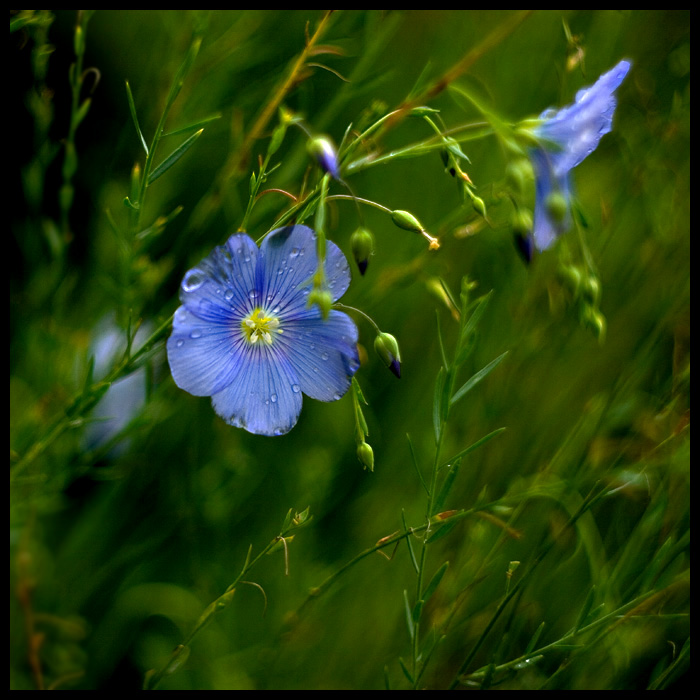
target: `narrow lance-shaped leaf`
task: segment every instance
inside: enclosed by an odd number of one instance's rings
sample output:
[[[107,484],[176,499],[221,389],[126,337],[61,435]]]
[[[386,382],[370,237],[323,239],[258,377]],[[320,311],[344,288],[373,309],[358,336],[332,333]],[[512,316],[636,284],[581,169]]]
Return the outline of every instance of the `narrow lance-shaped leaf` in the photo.
[[[483,379],[504,359],[507,354],[507,351],[495,359],[470,378],[461,388],[457,390],[450,400],[450,404],[453,405],[458,401]]]
[[[127,100],[136,131],[140,139],[146,155],[149,153],[148,147],[139,125],[135,104],[128,80],[126,82]]]
[[[200,129],[187,139],[176,149],[158,166],[149,174],[148,183],[150,185],[174,165],[192,146],[202,133],[204,129]]]

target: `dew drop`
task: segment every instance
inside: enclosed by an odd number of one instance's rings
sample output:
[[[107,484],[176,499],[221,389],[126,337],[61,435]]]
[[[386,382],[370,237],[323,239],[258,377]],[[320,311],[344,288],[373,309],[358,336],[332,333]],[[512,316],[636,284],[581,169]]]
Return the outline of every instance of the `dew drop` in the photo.
[[[327,361],[329,358],[329,356],[327,352],[323,352],[321,355],[321,358],[325,361]]]
[[[249,298],[252,300],[256,299],[258,295],[258,291],[254,289],[251,289],[248,294]]]
[[[229,301],[233,298],[234,294],[233,290],[228,288],[224,294],[224,298],[228,301]]]
[[[178,347],[182,347],[184,343],[184,340],[182,339],[178,339],[176,343],[177,348]]]
[[[196,339],[201,337],[203,332],[199,329],[194,329],[190,334],[191,339]]]
[[[292,250],[289,257],[291,258],[295,258],[299,256],[300,254],[300,249],[295,247]]]
[[[293,392],[295,393],[299,393],[300,389],[300,386],[297,384],[293,384],[291,387]]]
[[[337,392],[334,392],[333,395],[333,400],[338,400],[342,398],[341,394]]]
[[[270,401],[274,402],[273,403],[277,402],[277,395],[273,393],[270,397]]]
[[[192,269],[186,273],[182,283],[182,287],[185,292],[192,292],[201,287],[205,280],[204,275],[197,269]]]

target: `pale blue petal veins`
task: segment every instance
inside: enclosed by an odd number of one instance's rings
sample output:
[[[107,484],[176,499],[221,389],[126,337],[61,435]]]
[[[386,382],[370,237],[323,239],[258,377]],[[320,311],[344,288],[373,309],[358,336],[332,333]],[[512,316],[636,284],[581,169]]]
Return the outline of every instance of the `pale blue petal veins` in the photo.
[[[241,331],[232,320],[226,323],[216,323],[200,319],[182,306],[176,310],[173,321],[173,331],[167,342],[167,355],[173,377],[178,387],[196,396],[211,396],[229,384],[241,363],[241,355],[245,341]]]
[[[230,237],[225,245],[216,247],[204,260],[186,273],[180,287],[180,301],[192,313],[202,320],[224,323],[251,308],[251,296],[255,289],[255,274],[257,259],[259,252],[254,242],[246,234],[235,234]]]
[[[295,376],[287,360],[282,353],[276,353],[270,346],[256,346],[248,348],[236,374],[229,386],[212,396],[212,404],[217,414],[230,425],[242,428],[252,433],[272,436],[287,433],[297,422],[302,406],[302,396]]]
[[[332,401],[341,398],[349,388],[351,379],[359,367],[359,360],[357,347],[358,329],[348,315],[332,309],[327,320],[318,317],[318,311],[314,310],[314,316],[298,317],[285,324],[285,330],[281,344],[292,368],[296,374],[298,385],[305,394],[312,398],[323,401]]]
[[[258,286],[265,304],[269,310],[286,314],[295,314],[306,306],[306,298],[311,288],[313,276],[317,269],[316,233],[311,229],[301,224],[276,230],[266,237],[261,245],[257,276]],[[334,302],[341,297],[349,286],[351,278],[349,266],[341,250],[332,241],[327,241],[324,268],[328,287]]]
[[[280,435],[290,430],[297,421],[302,405],[302,394],[325,401],[337,400],[349,389],[351,377],[358,370],[357,328],[348,315],[333,310],[327,320],[322,319],[317,307],[308,308],[306,302],[317,266],[316,235],[309,227],[297,225],[272,231],[259,249],[246,234],[236,234],[185,275],[180,292],[182,305],[175,313],[172,334],[167,343],[168,357],[174,379],[179,387],[197,396],[211,396],[214,409],[227,423],[262,435]],[[344,255],[335,244],[327,241],[325,261],[326,282],[334,300],[339,298],[350,284],[350,270]]]

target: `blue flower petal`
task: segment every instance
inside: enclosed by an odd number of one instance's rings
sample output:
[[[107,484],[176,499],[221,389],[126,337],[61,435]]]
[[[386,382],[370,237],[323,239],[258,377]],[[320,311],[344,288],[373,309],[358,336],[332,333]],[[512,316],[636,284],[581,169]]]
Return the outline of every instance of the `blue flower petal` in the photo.
[[[358,329],[348,315],[333,309],[326,320],[321,319],[318,309],[314,309],[286,322],[281,344],[292,368],[297,376],[299,385],[304,394],[321,401],[331,401],[339,399],[348,390],[352,377],[359,367],[359,360],[357,347]]]
[[[175,312],[173,323],[173,331],[167,342],[167,355],[173,377],[177,386],[196,396],[210,396],[228,386],[237,372],[241,362],[241,353],[245,342],[236,322],[230,316],[220,323],[202,320],[182,306]]]
[[[296,225],[275,230],[264,239],[260,251],[260,261],[258,265],[257,280],[264,302],[271,311],[277,309],[282,313],[296,313],[306,306],[306,298],[311,288],[313,276],[317,268],[316,235],[312,229],[302,225]],[[333,242],[327,240],[324,269],[329,290],[335,302],[347,289],[351,280],[349,266],[342,252]]]
[[[259,435],[281,435],[289,431],[297,422],[302,406],[302,395],[299,384],[289,364],[283,354],[277,353],[269,346],[249,347],[239,367],[239,371],[228,387],[212,396],[212,404],[217,414],[229,424]]]
[[[186,273],[180,286],[180,301],[188,310],[202,320],[220,323],[226,323],[233,317],[245,312],[249,308],[255,288],[255,271],[259,251],[253,240],[246,235],[239,233],[231,236],[225,245],[217,247],[198,265]]]
[[[318,307],[307,308],[306,302],[317,266],[316,235],[309,227],[298,225],[272,231],[259,249],[246,234],[236,234],[185,275],[179,294],[183,305],[175,313],[172,334],[167,343],[168,357],[174,379],[178,386],[197,396],[211,396],[214,409],[229,424],[263,435],[280,435],[290,430],[297,421],[302,406],[302,393],[326,401],[338,399],[348,390],[351,377],[358,368],[357,327],[347,315],[333,310],[327,320],[322,319]],[[339,298],[350,283],[349,266],[340,248],[327,241],[325,264],[326,282],[334,300]]]
[[[536,247],[541,251],[551,247],[555,240],[571,226],[570,200],[570,171],[594,151],[603,135],[611,131],[616,102],[615,92],[629,72],[631,65],[630,61],[621,61],[618,65],[600,77],[594,85],[578,91],[574,104],[558,110],[549,109],[541,114],[542,123],[534,129],[534,135],[542,141],[542,146],[531,151],[530,155],[535,173],[536,189],[533,236]],[[554,193],[562,195],[567,205],[566,212],[559,220],[554,220],[548,211],[547,200]]]

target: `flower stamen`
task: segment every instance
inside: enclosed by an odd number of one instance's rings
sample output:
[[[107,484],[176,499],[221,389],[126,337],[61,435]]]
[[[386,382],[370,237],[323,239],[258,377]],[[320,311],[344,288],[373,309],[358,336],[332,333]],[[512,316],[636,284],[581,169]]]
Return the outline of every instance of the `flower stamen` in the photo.
[[[254,344],[261,340],[268,345],[272,345],[273,341],[273,333],[281,333],[284,331],[279,328],[280,323],[278,318],[272,314],[267,315],[265,311],[257,307],[247,316],[242,320],[241,327],[244,335],[249,343]]]

